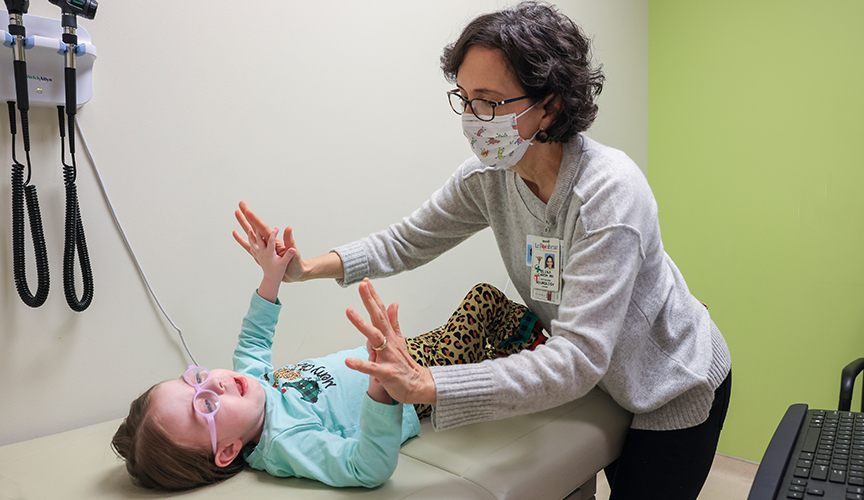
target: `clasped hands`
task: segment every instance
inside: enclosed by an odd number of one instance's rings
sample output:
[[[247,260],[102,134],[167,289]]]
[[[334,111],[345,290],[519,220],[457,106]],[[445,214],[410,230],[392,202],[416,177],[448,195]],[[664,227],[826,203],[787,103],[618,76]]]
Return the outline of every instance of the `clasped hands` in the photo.
[[[406,404],[435,404],[437,400],[434,380],[429,369],[421,366],[411,357],[398,323],[398,304],[394,303],[387,308],[367,278],[359,286],[359,293],[371,320],[366,320],[350,307],[345,311],[350,322],[366,337],[369,359],[347,358],[346,365],[350,368],[373,377],[375,383],[380,383],[393,399]],[[249,208],[245,202],[240,202],[240,208],[234,213],[244,232],[233,231],[234,239],[255,258],[251,246],[244,236],[253,233],[266,240],[271,236],[271,229],[256,215]],[[282,241],[275,239],[275,252],[281,256],[288,252],[293,255],[286,268],[282,282],[302,281],[309,271],[307,263],[301,259],[294,240],[292,228],[286,227]]]

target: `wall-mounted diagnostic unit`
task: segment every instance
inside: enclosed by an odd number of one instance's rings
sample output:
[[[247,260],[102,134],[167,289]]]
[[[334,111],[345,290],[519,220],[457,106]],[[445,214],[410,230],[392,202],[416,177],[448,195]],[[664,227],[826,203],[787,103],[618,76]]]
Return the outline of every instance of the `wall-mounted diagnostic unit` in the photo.
[[[28,91],[31,106],[52,107],[66,104],[63,60],[69,47],[63,40],[64,29],[60,19],[52,19],[25,14],[21,17],[27,33],[22,46],[14,50],[24,50],[26,58]],[[90,34],[85,29],[78,26],[77,31],[78,43],[76,49],[77,108],[91,100],[93,91],[92,76],[93,65],[97,55],[97,48],[91,42]],[[13,68],[14,35],[4,30],[0,30],[0,39],[5,47],[0,53],[0,99],[4,102],[17,100]],[[9,19],[8,11],[0,10],[0,19]]]
[[[78,29],[77,16],[93,19],[98,5],[96,0],[48,0],[61,9],[61,20],[56,20],[28,15],[30,0],[4,0],[7,10],[0,13],[9,18],[8,31],[0,31],[0,40],[7,49],[0,51],[0,95],[7,103],[12,144],[12,226],[13,272],[17,292],[24,303],[33,308],[43,305],[48,296],[50,286],[47,253],[30,154],[29,111],[31,106],[56,106],[58,119],[66,200],[65,213],[65,240],[63,258],[63,286],[67,304],[78,313],[88,308],[93,298],[93,281],[76,187],[75,120],[77,109],[92,98],[92,67],[97,53],[86,30]],[[26,274],[26,232],[25,215],[28,219],[37,273],[37,288],[35,294],[31,291]],[[84,289],[80,299],[76,291],[75,268],[76,252]],[[23,147],[23,164],[19,159],[16,149],[19,115]],[[66,144],[70,160],[67,164]]]

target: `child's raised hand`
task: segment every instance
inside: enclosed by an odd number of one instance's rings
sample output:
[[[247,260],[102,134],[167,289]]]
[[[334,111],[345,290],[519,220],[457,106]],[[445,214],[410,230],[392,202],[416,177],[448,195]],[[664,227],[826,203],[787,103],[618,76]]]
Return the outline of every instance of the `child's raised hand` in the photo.
[[[251,230],[248,235],[250,246],[250,250],[264,272],[265,277],[281,280],[286,268],[294,255],[292,252],[285,252],[280,256],[277,252],[278,233],[279,227],[274,227],[266,240],[257,235]]]
[[[248,232],[249,251],[262,268],[264,276],[258,294],[270,302],[275,302],[281,280],[289,264],[297,252],[287,251],[281,256],[277,253],[278,227],[274,228],[265,240],[253,231]],[[286,228],[284,238],[290,237]]]
[[[254,232],[258,240],[267,239],[271,231],[268,225],[253,212],[244,201],[240,201],[239,209],[235,211],[235,216],[243,232],[233,231],[233,237],[241,246],[257,260],[257,256],[251,247],[249,232]],[[286,269],[282,281],[289,283],[300,281],[308,270],[296,247],[291,226],[285,228],[283,241],[275,240],[275,250],[278,255],[283,255],[287,252],[294,255]]]

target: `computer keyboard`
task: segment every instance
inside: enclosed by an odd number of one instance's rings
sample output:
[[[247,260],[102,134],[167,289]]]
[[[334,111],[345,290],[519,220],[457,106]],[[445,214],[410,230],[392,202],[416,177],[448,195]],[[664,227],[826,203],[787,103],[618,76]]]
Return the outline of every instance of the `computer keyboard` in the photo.
[[[777,498],[800,499],[823,499],[864,500],[864,413],[812,409],[807,411],[797,439],[778,492]]]

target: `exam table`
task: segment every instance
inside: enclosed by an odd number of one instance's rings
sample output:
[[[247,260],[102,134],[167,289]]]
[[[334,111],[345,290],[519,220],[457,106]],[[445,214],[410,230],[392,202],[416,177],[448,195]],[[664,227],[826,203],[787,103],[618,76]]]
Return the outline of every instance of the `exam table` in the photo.
[[[295,478],[276,478],[249,468],[223,483],[180,493],[169,493],[146,490],[133,485],[121,460],[117,458],[110,446],[110,440],[122,420],[115,420],[32,440],[0,447],[0,500],[169,498],[218,500],[323,499],[479,499],[586,500],[594,498],[597,472],[618,457],[632,416],[596,387],[582,398],[546,411],[499,421],[474,424],[435,433],[428,418],[423,420],[421,434],[402,445],[398,465],[393,476],[378,488],[333,488],[314,481]]]

